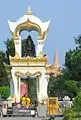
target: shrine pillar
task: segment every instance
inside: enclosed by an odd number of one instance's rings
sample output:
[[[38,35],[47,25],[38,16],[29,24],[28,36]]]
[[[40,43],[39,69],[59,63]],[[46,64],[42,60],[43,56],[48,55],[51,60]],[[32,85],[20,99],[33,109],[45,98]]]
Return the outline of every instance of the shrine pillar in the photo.
[[[21,59],[21,37],[20,36],[18,37],[13,37],[14,41],[15,49],[15,57],[16,55],[19,56]]]
[[[44,102],[42,101],[48,98],[47,89],[48,85],[49,75],[47,76],[45,71],[43,71],[39,81],[39,96],[38,101],[40,102]]]
[[[36,51],[36,57],[40,57],[41,56],[42,58],[43,54],[42,55],[43,52],[44,40],[37,40]]]
[[[12,78],[13,78],[10,83],[11,83],[10,86],[11,90],[10,88],[11,92],[10,90],[11,96],[12,96],[16,98],[16,101],[14,102],[18,102],[16,103],[20,102],[20,85],[21,81],[19,80],[21,80],[19,76],[15,75],[15,73],[12,69],[11,73],[12,71]]]

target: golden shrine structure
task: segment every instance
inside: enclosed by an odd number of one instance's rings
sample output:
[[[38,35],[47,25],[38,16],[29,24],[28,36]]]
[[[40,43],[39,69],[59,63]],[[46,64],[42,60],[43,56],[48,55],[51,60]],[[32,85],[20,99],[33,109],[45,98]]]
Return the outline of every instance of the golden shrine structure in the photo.
[[[10,87],[11,95],[9,96],[15,96],[16,100],[16,102],[20,102],[20,87],[22,80],[21,82],[21,77],[36,77],[36,82],[37,86],[36,87],[37,95],[37,99],[39,103],[45,99],[47,99],[48,98],[47,89],[48,84],[50,75],[51,73],[55,75],[56,77],[59,73],[60,75],[60,68],[58,60],[58,56],[56,52],[54,59],[54,63],[51,65],[48,64],[48,57],[43,55],[43,51],[44,43],[45,42],[49,27],[51,21],[43,22],[37,17],[33,15],[29,6],[28,11],[25,15],[15,22],[8,21],[9,28],[12,34],[13,40],[14,38],[15,52],[15,57],[9,56],[10,62],[10,64],[12,68],[11,72],[12,76],[12,80],[10,82]],[[28,56],[26,57],[22,57],[21,52],[22,51],[21,47],[22,45],[20,33],[24,30],[27,30],[29,32],[33,31],[33,30],[37,32],[38,33],[36,47],[36,57],[32,57]]]

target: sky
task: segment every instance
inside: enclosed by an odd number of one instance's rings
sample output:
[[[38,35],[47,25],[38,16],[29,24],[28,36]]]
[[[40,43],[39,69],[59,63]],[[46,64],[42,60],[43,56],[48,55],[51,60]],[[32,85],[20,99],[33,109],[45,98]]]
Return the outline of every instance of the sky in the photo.
[[[64,63],[64,59],[65,53],[69,51],[70,47],[71,49],[75,48],[74,36],[75,37],[76,37],[81,34],[81,0],[0,0],[0,50],[6,51],[5,50],[6,48],[4,42],[7,38],[11,38],[11,33],[10,33],[8,25],[7,20],[13,21],[17,21],[20,17],[24,16],[27,11],[29,5],[30,5],[33,16],[34,15],[38,17],[44,22],[51,20],[51,24],[50,24],[48,33],[47,38],[45,42],[44,49],[44,54],[47,54],[49,59],[48,63],[50,64],[53,63],[54,55],[56,50],[58,52],[59,60],[60,65],[62,66]],[[36,36],[36,33],[35,34]]]

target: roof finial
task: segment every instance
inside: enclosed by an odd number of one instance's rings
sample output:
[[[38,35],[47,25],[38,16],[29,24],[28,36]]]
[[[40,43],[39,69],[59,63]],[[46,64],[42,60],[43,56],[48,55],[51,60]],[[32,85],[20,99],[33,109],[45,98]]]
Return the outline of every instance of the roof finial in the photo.
[[[58,55],[56,50],[55,53],[53,66],[56,67],[60,67],[59,62],[59,60]]]
[[[28,8],[27,15],[31,15],[32,13],[30,9],[30,6],[28,6]]]

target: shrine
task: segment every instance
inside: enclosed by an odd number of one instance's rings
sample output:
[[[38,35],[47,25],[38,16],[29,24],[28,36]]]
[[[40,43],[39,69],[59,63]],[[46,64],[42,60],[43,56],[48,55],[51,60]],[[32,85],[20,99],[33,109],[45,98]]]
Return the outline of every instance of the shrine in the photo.
[[[10,82],[10,87],[11,95],[9,96],[14,97],[15,97],[17,103],[20,102],[21,95],[22,96],[28,95],[28,90],[27,92],[28,86],[24,81],[23,83],[23,79],[25,79],[25,82],[28,78],[30,80],[35,79],[36,83],[36,96],[38,103],[40,103],[48,98],[47,89],[48,84],[50,75],[51,73],[55,75],[55,76],[59,74],[60,72],[60,68],[58,60],[58,56],[56,52],[54,59],[54,63],[50,65],[48,63],[48,56],[43,54],[43,49],[44,45],[47,35],[50,23],[50,20],[46,22],[42,22],[39,18],[33,15],[30,9],[30,7],[28,7],[28,10],[26,14],[18,20],[16,22],[12,22],[8,20],[8,23],[10,31],[12,35],[13,41],[14,39],[15,51],[15,57],[9,56],[11,69],[12,79]],[[26,30],[30,33],[32,31],[36,31],[38,34],[36,44],[36,57],[28,56],[22,56],[22,46],[21,37],[20,33],[24,30]]]

